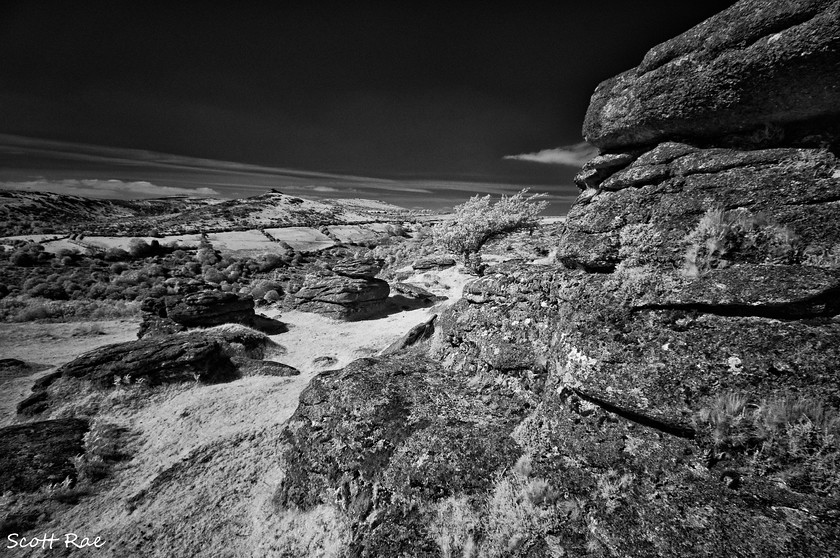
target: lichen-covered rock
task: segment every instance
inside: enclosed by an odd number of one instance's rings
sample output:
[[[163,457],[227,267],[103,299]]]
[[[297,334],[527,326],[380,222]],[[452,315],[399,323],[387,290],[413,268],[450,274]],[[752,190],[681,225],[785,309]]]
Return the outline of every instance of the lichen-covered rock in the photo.
[[[360,359],[342,370],[320,373],[301,395],[300,405],[289,423],[286,475],[274,498],[280,506],[307,510],[321,504],[335,505],[351,519],[349,556],[439,556],[439,550],[428,528],[429,511],[425,508],[454,495],[482,495],[493,486],[496,472],[513,465],[521,452],[509,433],[523,414],[520,397],[510,389],[495,387],[506,394],[491,408],[480,399],[487,386],[469,382],[467,377],[455,375],[417,354],[402,354],[379,359]]]
[[[65,479],[76,480],[76,470],[73,463],[73,458],[84,453],[83,438],[88,429],[88,424],[85,420],[70,418],[64,419],[49,420],[0,428],[0,491],[27,492],[34,491],[45,485],[62,483]]]
[[[771,317],[759,315],[783,300],[807,298],[831,273],[818,270],[811,278],[785,288],[767,281],[754,266],[742,291],[730,293],[746,311],[740,315],[716,284],[730,269],[694,280],[686,278],[681,290],[654,284],[659,275],[646,276],[642,270],[606,274],[518,265],[498,266],[492,276],[480,279],[484,296],[464,299],[440,315],[439,334],[445,342],[438,354],[454,374],[472,372],[495,376],[498,383],[516,379],[520,387],[540,396],[540,405],[516,428],[515,439],[533,461],[533,475],[570,499],[545,512],[559,523],[526,536],[533,547],[559,540],[569,555],[583,555],[594,546],[619,556],[705,556],[725,553],[749,556],[830,554],[840,547],[832,532],[840,525],[840,515],[830,511],[840,502],[837,486],[821,478],[835,474],[830,458],[813,467],[805,464],[821,450],[797,459],[763,457],[752,463],[739,450],[723,449],[713,440],[723,434],[701,419],[704,409],[718,409],[720,398],[736,393],[757,405],[792,397],[838,409],[840,397],[835,370],[840,354],[840,322],[828,315]],[[804,518],[775,513],[781,507],[821,510]],[[797,480],[798,488],[780,488],[774,475]]]
[[[657,156],[657,148],[638,158],[634,163],[606,179],[585,204],[575,204],[568,215],[557,256],[566,266],[598,271],[610,271],[623,262],[630,266],[653,265],[666,268],[683,267],[691,250],[704,249],[707,242],[716,242],[717,259],[747,259],[757,263],[837,265],[838,258],[819,259],[824,254],[840,253],[840,230],[834,224],[840,212],[840,161],[826,150],[785,148],[748,151],[718,148],[699,149],[672,159]],[[655,168],[653,175],[634,171]]]
[[[835,0],[743,0],[713,19],[652,50],[640,67],[604,83],[594,95],[585,128],[588,139],[606,151],[586,165],[576,181],[583,192],[562,228],[555,265],[499,264],[464,287],[464,298],[441,312],[427,353],[440,364],[422,359],[419,347],[381,360],[362,361],[316,379],[304,395],[289,429],[288,474],[276,496],[284,506],[336,505],[349,522],[352,556],[732,556],[840,556],[840,381],[840,165],[837,161],[840,114],[840,3]],[[481,438],[506,451],[500,455],[481,444]],[[479,434],[474,438],[460,427],[465,422]]]
[[[403,282],[398,282],[391,284],[391,290],[395,296],[401,296],[407,299],[428,303],[446,299],[446,297],[442,297],[434,294],[427,290],[417,285]]]
[[[840,3],[835,0],[799,0],[784,2],[765,0],[742,0],[681,35],[651,49],[639,66],[600,84],[593,95],[584,125],[584,136],[590,143],[606,150],[619,150],[627,147],[653,144],[678,138],[692,140],[727,140],[737,145],[803,141],[816,145],[822,142],[837,143],[840,138],[840,88],[836,82],[840,69]]]

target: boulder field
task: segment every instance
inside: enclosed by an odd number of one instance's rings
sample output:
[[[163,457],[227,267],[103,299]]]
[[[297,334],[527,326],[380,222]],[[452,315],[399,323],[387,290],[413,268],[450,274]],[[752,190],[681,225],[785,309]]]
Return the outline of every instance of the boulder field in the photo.
[[[274,496],[279,509],[306,512],[328,505],[347,519],[349,556],[840,556],[840,377],[840,163],[837,158],[840,102],[840,1],[743,1],[649,52],[639,66],[601,84],[592,97],[583,136],[602,151],[576,177],[582,192],[563,227],[555,263],[538,266],[514,262],[498,265],[465,288],[464,298],[438,316],[432,342],[318,375],[304,393],[287,432],[286,475]]]

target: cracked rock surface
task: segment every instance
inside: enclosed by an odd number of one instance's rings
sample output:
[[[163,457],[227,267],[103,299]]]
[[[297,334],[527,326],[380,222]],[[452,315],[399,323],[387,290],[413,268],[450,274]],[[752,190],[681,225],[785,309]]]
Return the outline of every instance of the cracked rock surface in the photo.
[[[584,166],[576,181],[582,192],[563,227],[554,264],[502,263],[464,287],[464,298],[439,315],[428,351],[419,347],[319,375],[303,396],[289,429],[285,460],[291,467],[275,498],[285,510],[333,506],[348,520],[351,556],[456,556],[465,555],[533,557],[552,556],[840,556],[840,265],[840,163],[837,158],[840,102],[840,2],[743,0],[679,37],[653,48],[639,66],[599,85],[587,115],[583,135],[603,152]]]

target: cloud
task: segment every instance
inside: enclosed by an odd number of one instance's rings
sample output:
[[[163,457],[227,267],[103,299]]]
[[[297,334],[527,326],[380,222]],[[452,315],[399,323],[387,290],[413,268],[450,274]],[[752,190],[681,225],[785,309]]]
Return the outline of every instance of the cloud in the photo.
[[[339,192],[340,190],[339,189],[327,186],[316,186],[310,189],[313,190],[311,191],[326,193]]]
[[[546,149],[535,153],[530,153],[504,156],[503,159],[508,160],[514,160],[548,164],[563,165],[575,167],[582,167],[584,163],[596,155],[598,152],[597,148],[585,142],[582,142],[577,144],[550,149]]]
[[[0,182],[0,188],[11,190],[25,191],[48,192],[92,198],[130,199],[170,196],[219,196],[218,192],[210,188],[183,188],[167,186],[159,186],[146,181],[132,181],[88,179],[80,179],[51,180],[40,179],[24,182]]]

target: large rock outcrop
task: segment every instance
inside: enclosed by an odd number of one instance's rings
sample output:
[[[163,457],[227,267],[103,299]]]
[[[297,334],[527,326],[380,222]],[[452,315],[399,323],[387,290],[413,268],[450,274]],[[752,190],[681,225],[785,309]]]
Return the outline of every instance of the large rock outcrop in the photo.
[[[336,505],[347,518],[353,556],[818,556],[840,556],[840,381],[840,164],[837,158],[838,2],[744,0],[682,36],[653,49],[638,68],[604,83],[595,93],[585,127],[586,137],[604,150],[576,178],[582,192],[563,227],[555,262],[537,266],[514,262],[498,265],[464,289],[464,298],[440,314],[429,353],[440,365],[421,360],[415,349],[319,376],[304,396],[289,430],[288,474],[277,494],[282,506]],[[452,443],[447,432],[458,419],[489,428],[502,455]],[[407,443],[422,426],[423,440],[438,440],[434,451]],[[387,548],[378,542],[386,535],[397,543]],[[486,422],[473,412],[471,405],[480,405]],[[437,467],[441,454],[453,468]]]
[[[187,334],[175,334],[169,337],[149,337],[130,342],[107,345],[85,353],[35,382],[30,396],[18,403],[17,412],[22,415],[35,415],[47,411],[52,405],[56,396],[60,399],[66,397],[66,393],[53,393],[51,386],[61,379],[87,381],[100,388],[144,382],[150,386],[168,383],[189,381],[218,382],[229,381],[239,377],[239,372],[230,357],[232,347],[223,340],[199,333]]]
[[[614,150],[630,146],[644,146],[675,139],[691,140],[718,144],[727,142],[761,144],[805,142],[817,147],[822,141],[836,144],[840,138],[840,89],[836,77],[840,72],[840,3],[836,0],[793,0],[782,2],[762,0],[743,0],[681,35],[650,50],[639,66],[602,83],[593,95],[584,126],[584,138],[601,149]]]
[[[301,395],[300,405],[289,422],[286,475],[273,500],[283,509],[292,508],[306,512],[320,505],[335,506],[352,521],[348,556],[437,556],[435,537],[427,528],[429,510],[422,506],[454,495],[481,498],[493,485],[495,471],[513,466],[522,453],[510,434],[528,406],[529,394],[518,394],[504,387],[469,384],[465,375],[454,377],[438,364],[414,353],[382,359],[360,359],[340,371],[321,372]],[[481,396],[495,390],[505,393],[498,404],[487,407]]]
[[[287,296],[286,303],[289,307],[303,311],[323,314],[336,319],[347,320],[362,319],[382,310],[390,292],[388,283],[373,276],[381,270],[381,262],[366,260],[349,259],[333,264],[330,269],[320,269],[308,274],[298,289]]]
[[[156,299],[151,297],[142,303],[143,319],[138,337],[143,337],[150,334],[168,335],[196,327],[211,327],[228,323],[236,323],[253,326],[257,318],[254,309],[254,300],[250,297],[237,295],[229,292],[204,290],[184,295],[172,295]]]

